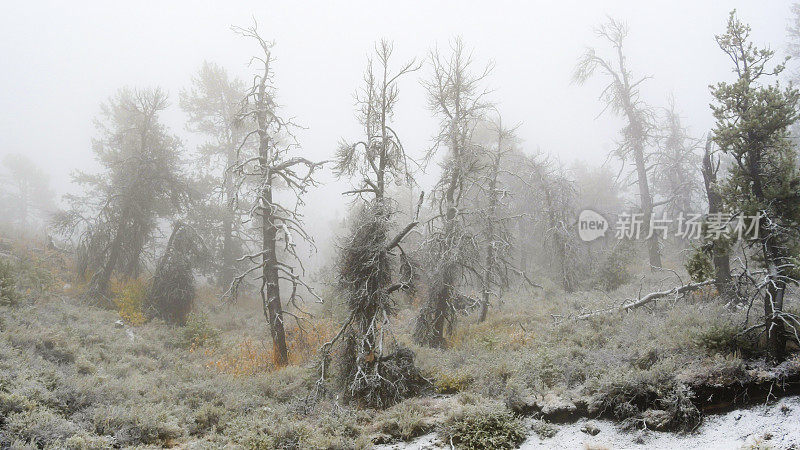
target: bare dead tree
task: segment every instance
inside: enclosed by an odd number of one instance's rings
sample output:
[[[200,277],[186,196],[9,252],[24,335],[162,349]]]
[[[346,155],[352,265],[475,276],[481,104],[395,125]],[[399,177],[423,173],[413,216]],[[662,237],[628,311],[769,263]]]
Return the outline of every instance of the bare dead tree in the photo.
[[[412,183],[413,179],[408,164],[410,160],[398,135],[390,124],[398,98],[398,80],[420,67],[413,59],[394,71],[390,68],[393,45],[385,40],[376,45],[376,59],[369,58],[363,87],[356,95],[359,111],[358,116],[365,133],[364,139],[355,143],[342,142],[337,152],[337,172],[340,177],[348,177],[356,181],[356,187],[344,195],[357,195],[360,200],[354,205],[361,210],[354,223],[351,235],[344,243],[339,261],[338,276],[339,285],[346,294],[349,317],[335,338],[323,346],[321,375],[318,386],[324,387],[332,348],[341,337],[344,341],[339,379],[347,400],[374,407],[386,407],[415,394],[428,384],[414,364],[414,353],[398,345],[393,335],[391,320],[395,313],[394,292],[408,288],[413,274],[393,280],[398,256],[404,260],[403,240],[417,224],[422,195],[414,219],[390,238],[390,233],[394,226],[395,204],[387,194],[387,187],[391,182]]]
[[[425,157],[428,162],[444,147],[448,150],[441,178],[430,197],[439,213],[427,222],[427,236],[424,244],[432,271],[430,292],[417,320],[414,336],[416,341],[422,344],[437,347],[444,346],[446,327],[451,330],[455,323],[457,304],[465,300],[473,305],[479,303],[458,292],[458,285],[476,268],[467,262],[474,259],[478,251],[477,242],[467,223],[467,216],[462,208],[463,195],[469,188],[468,175],[478,169],[483,148],[473,141],[473,131],[491,105],[485,98],[489,92],[482,87],[492,68],[491,63],[477,73],[473,72],[473,59],[459,38],[452,43],[450,56],[445,56],[433,49],[430,58],[433,74],[432,79],[424,83],[428,95],[430,108],[440,119],[439,131],[434,138],[434,145]]]
[[[496,129],[497,135],[497,149],[491,156],[491,162],[489,172],[486,176],[488,183],[488,203],[484,217],[486,258],[482,281],[482,294],[479,318],[479,322],[485,321],[488,311],[491,291],[494,286],[503,287],[509,284],[499,262],[502,255],[506,255],[510,246],[510,235],[502,220],[498,220],[498,211],[501,197],[506,191],[501,191],[498,185],[498,180],[503,159],[510,151],[509,147],[504,148],[504,140],[509,140],[512,130],[507,130],[502,127],[502,120],[499,116]]]
[[[295,123],[280,116],[275,98],[272,67],[272,43],[261,38],[255,24],[248,28],[233,27],[235,32],[258,43],[261,53],[250,60],[258,69],[252,85],[244,99],[239,119],[242,123],[251,124],[254,128],[246,134],[239,147],[235,164],[228,169],[236,178],[236,204],[244,197],[251,206],[248,212],[248,220],[257,223],[254,227],[259,233],[255,239],[261,245],[256,252],[243,256],[240,260],[251,263],[250,267],[235,277],[226,295],[233,295],[249,274],[257,272],[264,314],[269,324],[277,365],[284,365],[288,363],[284,316],[290,313],[284,309],[280,291],[281,282],[289,283],[290,292],[287,302],[302,312],[297,302],[303,298],[298,288],[315,295],[312,289],[302,278],[304,271],[296,251],[295,236],[313,243],[304,229],[299,207],[303,204],[302,196],[316,183],[312,174],[325,162],[313,162],[301,156],[295,156],[299,146],[293,134]],[[243,158],[241,151],[252,138],[257,140],[257,156]],[[278,191],[281,187],[289,191],[287,203],[278,201]],[[295,265],[299,265],[300,273],[296,271]]]
[[[665,200],[664,213],[671,217],[685,216],[699,211],[700,207],[702,191],[701,172],[701,158],[698,152],[700,145],[700,140],[692,137],[682,122],[673,98],[669,98],[669,107],[664,110],[665,116],[661,134],[658,138],[659,146],[658,151],[653,154],[653,172],[652,181],[655,191]]]
[[[610,43],[616,54],[614,59],[607,59],[597,55],[595,49],[589,47],[579,60],[573,75],[573,80],[578,83],[584,83],[599,70],[610,80],[601,93],[600,98],[606,105],[602,112],[609,108],[616,114],[625,117],[627,124],[622,131],[622,139],[615,154],[624,162],[633,160],[640,200],[640,205],[644,218],[644,232],[649,235],[649,222],[658,203],[654,203],[649,177],[653,163],[644,149],[653,136],[654,122],[653,111],[639,97],[639,86],[650,77],[634,78],[627,64],[623,49],[624,41],[628,33],[627,24],[612,20],[596,29],[596,34]],[[649,262],[652,268],[661,268],[661,261],[659,238],[657,233],[653,233],[648,243]]]
[[[487,124],[495,143],[488,146],[481,169],[468,175],[471,185],[474,213],[477,217],[478,229],[477,234],[483,253],[483,263],[479,260],[472,262],[480,268],[481,295],[478,322],[484,322],[487,316],[491,297],[501,298],[502,291],[510,286],[513,278],[521,278],[527,285],[536,286],[516,264],[511,250],[515,239],[511,229],[512,224],[523,219],[524,215],[515,213],[512,209],[509,201],[513,194],[508,185],[511,180],[527,186],[527,180],[518,174],[515,165],[519,156],[516,146],[518,139],[515,134],[516,127],[507,129],[503,124],[502,116],[498,113],[495,119]]]
[[[526,196],[530,205],[539,212],[532,219],[543,223],[545,248],[550,256],[551,265],[555,264],[558,277],[565,292],[572,292],[578,288],[579,271],[578,267],[581,259],[570,224],[576,213],[575,199],[577,194],[574,184],[558,161],[547,155],[539,154],[524,157],[520,164],[526,185],[522,187],[528,192]]]
[[[763,249],[754,246],[750,248],[745,245],[740,256],[735,259],[739,266],[729,273],[731,280],[731,294],[735,300],[741,302],[746,308],[746,314],[739,335],[744,336],[754,334],[756,339],[766,336],[768,346],[767,350],[771,353],[780,349],[770,348],[770,339],[783,340],[792,339],[796,345],[800,345],[800,315],[775,307],[776,295],[771,291],[775,289],[774,274],[774,268],[752,268],[751,264],[762,257],[759,253],[763,253]],[[753,318],[753,307],[760,298],[766,303],[770,302],[769,307],[773,308],[767,316]],[[791,273],[796,267],[788,267],[787,274],[782,274],[779,279],[797,287],[800,283]],[[770,330],[772,319],[783,325],[782,329]],[[769,336],[779,331],[783,334],[780,336]],[[775,354],[767,354],[771,358],[775,358]],[[748,256],[748,250],[754,253]],[[753,333],[760,330],[759,334]]]

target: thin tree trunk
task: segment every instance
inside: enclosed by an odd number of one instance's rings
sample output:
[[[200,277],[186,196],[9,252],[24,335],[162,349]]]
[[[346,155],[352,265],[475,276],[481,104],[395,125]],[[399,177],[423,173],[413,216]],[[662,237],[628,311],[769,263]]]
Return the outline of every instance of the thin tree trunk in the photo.
[[[702,173],[704,180],[704,184],[708,202],[708,211],[709,215],[720,213],[722,212],[722,198],[715,186],[717,181],[717,173],[711,155],[711,151],[710,147],[712,142],[709,136],[706,145],[702,165]],[[731,287],[730,262],[729,255],[727,249],[722,248],[722,243],[714,241],[711,248],[712,254],[712,260],[715,270],[715,277],[717,290],[721,295],[726,296],[730,293]]]
[[[783,311],[784,296],[786,285],[779,277],[779,271],[774,263],[775,257],[766,255],[772,252],[769,244],[765,244],[765,257],[768,258],[768,272],[772,281],[767,286],[767,295],[764,301],[765,319],[767,342],[767,349],[770,359],[776,364],[782,362],[785,358],[786,343],[785,326],[782,319],[777,316]]]
[[[643,233],[649,234],[650,230],[650,224],[653,214],[653,203],[648,182],[642,143],[637,141],[634,148],[634,156],[637,174],[637,181],[642,209],[644,226]],[[662,264],[657,233],[654,233],[647,241],[649,262],[651,269],[660,268]]]
[[[131,257],[124,269],[122,273],[125,279],[134,279],[138,278],[140,271],[139,257],[142,253],[145,242],[144,231],[139,225],[135,219],[129,228],[129,232],[133,229],[133,242],[134,246],[130,254]],[[141,233],[140,236],[141,240],[136,240],[136,233]]]
[[[718,247],[720,247],[716,242],[712,249],[712,260],[715,270],[715,278],[717,280],[717,290],[721,293],[729,293],[731,288],[730,263],[729,254]]]
[[[498,131],[498,147],[494,162],[492,166],[492,170],[489,188],[489,197],[487,229],[486,231],[488,242],[486,252],[486,267],[484,268],[483,289],[479,322],[484,322],[488,313],[488,309],[493,270],[495,263],[495,231],[494,224],[498,202],[497,187],[497,179],[499,175],[501,159],[502,143],[502,129]]]
[[[621,45],[617,46],[619,68],[622,79],[625,96],[622,100],[629,124],[629,132],[632,140],[634,160],[637,174],[637,179],[644,224],[644,233],[649,234],[651,221],[654,207],[647,176],[647,169],[644,155],[645,133],[642,121],[631,98],[631,87],[627,72],[624,65],[624,58]],[[655,270],[662,266],[658,237],[654,232],[653,236],[648,239],[648,254],[651,270]]]
[[[456,269],[455,264],[447,261],[441,269],[441,286],[434,291],[434,297],[432,330],[433,334],[430,338],[428,344],[434,347],[443,347],[445,343],[444,331],[447,320],[448,309],[450,308],[450,302],[453,297],[456,277]],[[455,214],[456,210],[455,206],[449,206],[446,217],[445,236],[449,240],[455,232]],[[452,200],[452,195],[450,192],[447,197]]]
[[[447,261],[441,269],[441,286],[436,290],[433,307],[434,319],[432,325],[433,335],[429,344],[434,347],[443,347],[445,343],[444,333],[450,301],[453,297],[457,272],[456,263]],[[456,218],[457,208],[455,202],[455,192],[457,188],[460,176],[461,164],[459,152],[461,147],[458,141],[458,125],[456,119],[460,114],[458,97],[455,102],[456,106],[454,119],[452,119],[451,132],[453,159],[454,166],[448,188],[445,197],[445,208],[446,206],[444,237],[447,245],[452,245],[452,239],[456,231]]]
[[[764,315],[768,354],[771,361],[776,364],[783,361],[785,357],[786,339],[783,321],[778,316],[783,310],[783,302],[786,285],[781,279],[779,266],[781,258],[780,252],[776,249],[773,242],[774,236],[769,228],[763,226],[758,228],[763,230],[760,239],[769,279],[767,286],[767,292],[764,299]],[[766,204],[761,177],[761,152],[752,151],[748,163],[749,174],[751,178],[753,193],[760,204]]]
[[[232,234],[232,221],[226,211],[226,215],[223,219],[223,230],[222,267],[218,283],[219,286],[224,288],[230,285],[234,275],[234,258],[232,246],[233,245]]]
[[[223,289],[231,284],[235,275],[236,256],[234,253],[234,241],[233,236],[235,216],[235,206],[234,202],[235,190],[231,180],[226,176],[223,183],[223,187],[225,194],[225,209],[223,215],[223,231],[222,266],[218,283]],[[226,167],[231,167],[234,162],[234,157],[229,155]]]
[[[114,238],[109,249],[108,258],[100,273],[94,276],[98,276],[97,280],[92,282],[93,285],[90,290],[97,296],[107,296],[109,282],[120,255],[123,239],[125,234],[127,218],[127,209],[121,215]]]
[[[494,263],[495,251],[494,242],[492,241],[493,237],[493,227],[490,222],[488,229],[490,240],[487,246],[486,265],[484,269],[483,284],[483,288],[481,306],[478,322],[480,323],[485,321],[487,316],[490,297],[490,292],[492,281],[492,271]]]
[[[566,249],[566,242],[559,228],[559,223],[554,212],[556,207],[553,203],[550,188],[543,178],[543,191],[545,200],[548,210],[548,225],[552,233],[552,239],[558,263],[559,269],[561,271],[562,285],[565,292],[569,293],[574,291],[575,285],[571,270],[571,266],[567,260]]]
[[[487,316],[490,297],[490,291],[492,279],[492,274],[491,265],[493,264],[494,256],[494,246],[490,242],[487,248],[486,267],[484,270],[483,289],[480,313],[478,321],[480,323],[485,321]]]

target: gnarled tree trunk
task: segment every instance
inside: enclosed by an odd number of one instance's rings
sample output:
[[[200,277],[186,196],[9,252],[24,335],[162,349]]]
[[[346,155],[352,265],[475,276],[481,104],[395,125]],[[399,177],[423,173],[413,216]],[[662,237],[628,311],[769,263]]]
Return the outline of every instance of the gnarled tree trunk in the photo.
[[[722,198],[716,187],[717,179],[717,168],[714,163],[711,153],[711,148],[712,142],[710,136],[706,143],[701,171],[704,179],[704,184],[708,202],[708,211],[709,215],[717,214],[722,212]],[[728,251],[721,242],[715,241],[711,243],[712,262],[715,270],[715,277],[717,290],[721,295],[726,296],[730,293],[731,287],[730,260]]]
[[[262,192],[262,198],[266,204],[262,211],[262,236],[263,266],[262,273],[263,279],[261,293],[263,308],[270,327],[273,344],[275,361],[280,367],[288,364],[288,352],[286,342],[283,311],[281,302],[279,281],[278,264],[276,249],[277,228],[275,224],[275,218],[271,212],[272,194],[272,182],[271,175],[268,175],[266,186]]]

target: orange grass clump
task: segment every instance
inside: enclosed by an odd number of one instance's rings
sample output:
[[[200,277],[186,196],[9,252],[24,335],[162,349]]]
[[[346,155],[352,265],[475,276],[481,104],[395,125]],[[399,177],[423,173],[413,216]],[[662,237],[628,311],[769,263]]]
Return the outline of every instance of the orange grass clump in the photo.
[[[235,376],[249,376],[259,373],[269,372],[279,368],[274,348],[266,342],[260,342],[250,337],[247,337],[229,349],[207,348],[203,352],[212,359],[206,366]],[[334,335],[334,324],[328,320],[316,320],[303,324],[301,328],[296,325],[287,329],[287,343],[289,358],[289,365],[295,366],[304,364],[314,360],[320,347]],[[194,346],[190,351],[195,351]]]

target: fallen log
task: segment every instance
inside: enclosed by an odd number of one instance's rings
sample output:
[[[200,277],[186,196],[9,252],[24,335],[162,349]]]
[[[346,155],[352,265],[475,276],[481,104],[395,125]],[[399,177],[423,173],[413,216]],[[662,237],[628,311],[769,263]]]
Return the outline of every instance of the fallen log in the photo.
[[[717,281],[713,279],[695,283],[691,283],[673,288],[668,290],[652,292],[636,300],[624,304],[620,306],[591,312],[572,317],[576,320],[583,320],[600,314],[627,311],[645,305],[663,297],[672,296],[676,297],[696,290],[708,285],[713,284]]]

